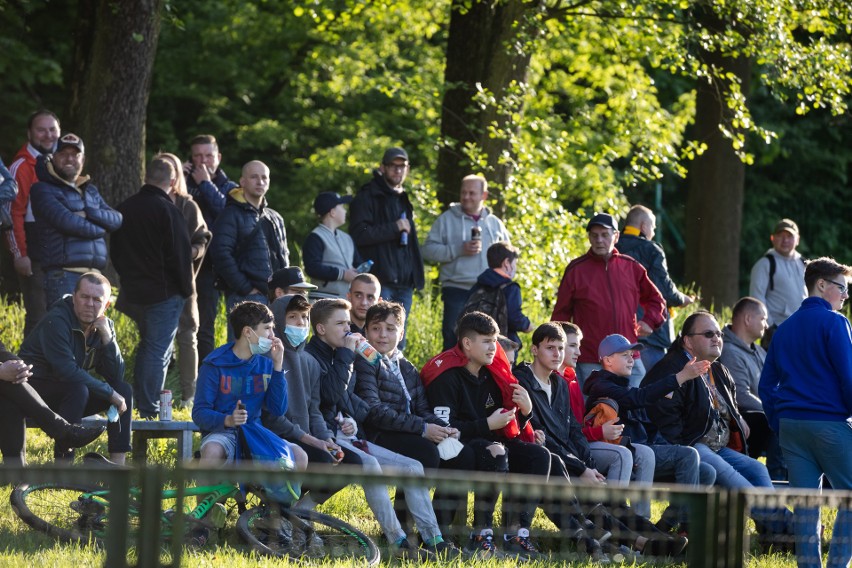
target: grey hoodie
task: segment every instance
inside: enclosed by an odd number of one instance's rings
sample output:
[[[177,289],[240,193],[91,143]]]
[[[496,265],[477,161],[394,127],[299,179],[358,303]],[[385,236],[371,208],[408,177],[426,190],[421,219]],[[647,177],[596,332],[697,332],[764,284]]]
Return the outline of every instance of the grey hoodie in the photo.
[[[462,254],[463,243],[471,239],[471,229],[477,224],[472,217],[463,213],[460,203],[452,203],[449,208],[437,218],[421,248],[421,253],[424,259],[433,263],[440,264],[439,277],[443,286],[470,289],[476,282],[478,275],[488,268],[486,254],[488,247],[495,242],[511,240],[509,234],[503,222],[491,213],[487,207],[483,208],[478,224],[482,230],[482,252],[475,256],[466,256]]]

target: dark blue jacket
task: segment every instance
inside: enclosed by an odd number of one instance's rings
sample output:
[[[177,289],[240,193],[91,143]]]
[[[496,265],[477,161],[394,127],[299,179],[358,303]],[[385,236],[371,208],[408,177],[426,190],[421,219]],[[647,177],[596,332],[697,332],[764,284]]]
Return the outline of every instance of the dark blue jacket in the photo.
[[[328,427],[333,432],[337,432],[339,427],[335,418],[338,412],[355,420],[358,425],[357,437],[365,440],[365,434],[362,426],[369,413],[369,407],[355,392],[354,386],[355,380],[353,365],[356,355],[351,349],[345,348],[334,349],[315,335],[308,342],[304,351],[315,358],[321,368],[320,385],[320,409]]]
[[[268,207],[266,200],[262,200],[260,208],[256,208],[245,200],[242,189],[238,187],[229,193],[227,205],[217,218],[210,247],[210,253],[215,271],[225,283],[229,293],[245,296],[254,288],[266,295],[268,291],[267,281],[274,271],[289,266],[289,255],[287,247],[286,234],[283,218],[275,211]],[[262,223],[256,232],[254,228],[258,223]]]
[[[507,337],[517,343],[522,344],[517,332],[524,332],[530,327],[531,323],[528,317],[523,314],[522,307],[522,300],[520,287],[517,283],[489,268],[482,272],[477,279],[477,283],[472,290],[481,286],[498,287],[505,283],[509,283],[503,290],[505,296],[508,315],[508,326]]]
[[[30,198],[35,219],[36,242],[39,251],[36,255],[45,270],[68,268],[92,268],[101,270],[106,267],[108,252],[105,237],[108,233],[118,230],[122,223],[122,214],[107,205],[87,176],[78,178],[76,186],[65,181],[56,174],[51,161],[42,156],[37,160],[36,169],[39,181],[31,187]]]
[[[204,181],[200,184],[196,184],[191,174],[186,175],[187,190],[199,206],[207,227],[213,227],[220,212],[224,209],[229,192],[239,185],[229,179],[223,170],[219,167],[209,181]]]

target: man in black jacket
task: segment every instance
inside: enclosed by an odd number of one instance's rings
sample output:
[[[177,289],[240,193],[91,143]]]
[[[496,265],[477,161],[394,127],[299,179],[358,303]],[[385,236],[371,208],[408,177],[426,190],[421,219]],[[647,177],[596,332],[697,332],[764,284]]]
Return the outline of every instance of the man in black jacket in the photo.
[[[401,303],[407,314],[411,313],[413,290],[422,288],[424,284],[424,270],[414,220],[413,207],[402,185],[409,171],[408,155],[403,148],[390,148],[384,154],[381,165],[374,173],[373,179],[361,188],[350,206],[350,234],[357,247],[361,258],[375,261],[371,271],[380,281],[384,300]],[[400,349],[406,345],[404,339]]]
[[[188,228],[182,215],[172,202],[168,194],[180,174],[168,159],[157,156],[148,166],[144,184],[140,190],[117,207],[124,217],[123,226],[114,234],[111,244],[111,259],[120,277],[121,287],[117,308],[135,320],[139,329],[140,341],[137,350],[134,373],[134,397],[142,418],[153,418],[159,412],[159,396],[164,384],[179,320],[184,304],[193,291],[192,250]]]

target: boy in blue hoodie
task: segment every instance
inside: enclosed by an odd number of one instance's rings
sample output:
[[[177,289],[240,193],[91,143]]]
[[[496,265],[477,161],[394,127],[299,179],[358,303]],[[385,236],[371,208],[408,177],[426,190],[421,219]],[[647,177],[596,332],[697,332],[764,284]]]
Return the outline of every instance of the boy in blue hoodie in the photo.
[[[259,424],[262,407],[274,415],[283,415],[287,408],[287,385],[283,369],[284,347],[280,339],[275,337],[273,315],[267,306],[256,302],[246,301],[236,305],[229,314],[229,324],[236,340],[214,350],[204,361],[199,373],[192,415],[193,420],[202,431],[201,460],[209,462],[233,462],[238,452],[237,427],[250,422]],[[291,446],[297,469],[304,470],[308,459],[299,448]]]

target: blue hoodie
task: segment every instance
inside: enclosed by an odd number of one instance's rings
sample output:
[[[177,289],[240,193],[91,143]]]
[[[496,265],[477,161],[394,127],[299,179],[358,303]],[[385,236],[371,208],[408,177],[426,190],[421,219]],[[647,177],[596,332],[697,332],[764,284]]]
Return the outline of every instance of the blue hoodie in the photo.
[[[287,384],[284,371],[273,371],[273,360],[265,356],[255,355],[246,360],[240,359],[233,351],[233,343],[227,343],[213,351],[204,361],[198,376],[192,416],[193,421],[197,424],[203,433],[230,431],[224,425],[225,417],[233,413],[239,399],[246,407],[249,422],[260,422],[261,408],[276,416],[283,415],[287,408]]]

